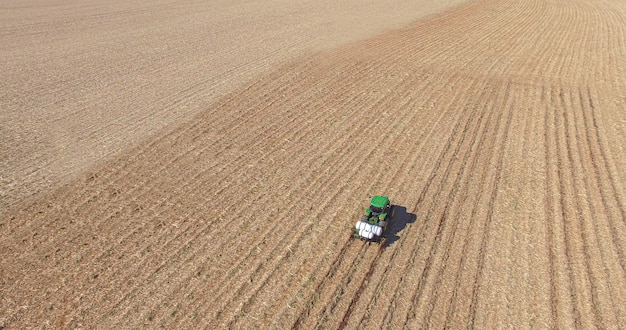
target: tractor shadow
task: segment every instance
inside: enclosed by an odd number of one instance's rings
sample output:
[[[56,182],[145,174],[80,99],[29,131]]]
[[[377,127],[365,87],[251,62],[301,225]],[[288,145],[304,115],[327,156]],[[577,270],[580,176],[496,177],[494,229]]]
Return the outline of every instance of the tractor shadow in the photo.
[[[408,224],[413,223],[417,220],[417,216],[412,213],[408,213],[406,207],[397,205],[394,205],[393,208],[394,215],[388,225],[386,232],[386,242],[384,248],[393,245],[399,238],[398,233],[405,229]]]

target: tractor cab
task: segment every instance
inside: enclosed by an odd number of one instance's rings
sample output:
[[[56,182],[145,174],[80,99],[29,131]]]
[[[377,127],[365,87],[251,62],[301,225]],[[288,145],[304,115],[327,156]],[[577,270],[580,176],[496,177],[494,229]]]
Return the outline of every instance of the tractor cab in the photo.
[[[386,217],[389,210],[390,206],[389,198],[385,196],[375,196],[371,199],[369,208],[366,209],[364,218],[365,218],[367,222],[378,225],[379,221],[384,221]]]
[[[372,197],[368,208],[366,208],[365,212],[360,221],[357,222],[353,230],[352,237],[357,238],[371,242],[373,241],[381,243],[381,247],[383,246],[386,239],[384,235],[388,223],[393,217],[393,211],[388,196],[376,196]]]

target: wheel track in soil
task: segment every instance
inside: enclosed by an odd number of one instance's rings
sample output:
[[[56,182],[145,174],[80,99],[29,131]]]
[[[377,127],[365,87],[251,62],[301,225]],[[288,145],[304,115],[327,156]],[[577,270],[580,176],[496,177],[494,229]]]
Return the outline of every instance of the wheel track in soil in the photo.
[[[16,291],[0,282],[1,292],[11,298],[1,303],[0,326],[48,320],[59,326],[94,324],[138,326],[187,327],[203,323],[212,327],[387,327],[452,326],[485,327],[512,317],[516,325],[535,312],[541,322],[559,327],[624,326],[626,265],[621,237],[626,231],[623,184],[618,170],[612,134],[603,127],[610,118],[625,118],[606,98],[623,95],[605,85],[622,66],[626,43],[609,36],[624,36],[623,15],[609,11],[611,0],[600,3],[487,0],[471,3],[403,29],[284,66],[261,80],[222,98],[194,120],[122,154],[42,201],[27,205],[1,222],[3,259],[24,261],[24,266],[3,271],[12,281],[16,270],[42,269],[39,274],[27,273],[17,284],[43,279],[34,289],[42,298],[16,298]],[[398,241],[379,251],[343,240],[349,225],[318,226],[316,219],[329,214],[339,219],[352,219],[356,208],[342,207],[362,203],[370,192],[390,191],[393,199],[418,216],[416,224],[405,226]],[[536,187],[515,175],[537,175],[547,241],[538,243],[547,263],[532,265],[534,252],[524,246],[519,253],[507,238],[519,241],[518,230],[532,236],[532,222],[522,217],[507,228],[503,217],[511,191],[527,199]],[[547,268],[548,291],[506,302],[497,289],[509,294],[522,287],[531,292],[533,283],[519,284],[523,266]],[[385,149],[393,147],[397,162],[385,162],[367,142],[381,110],[391,116],[390,134],[379,142]],[[170,98],[196,103],[203,83]],[[529,161],[518,167],[535,142],[538,146],[539,173]],[[210,202],[222,198],[225,208],[213,213]],[[533,301],[548,300],[545,309],[531,307]],[[34,309],[17,308],[13,301],[31,304]],[[498,265],[514,267],[507,274],[497,270]],[[506,249],[502,256],[492,253],[497,246]],[[324,242],[319,254],[308,253]],[[609,69],[595,64],[598,57]],[[534,214],[528,208],[519,215]]]
[[[382,285],[386,282],[388,266],[389,262],[394,259],[393,258],[398,250],[397,248],[388,259],[388,263],[380,266],[383,270],[381,277],[372,293],[372,299],[368,303],[363,314],[364,316],[371,314],[376,299],[382,290]],[[435,127],[437,127],[446,114],[443,110],[440,115],[435,119],[433,124],[429,125],[430,129],[424,134],[424,138],[417,140],[428,140],[430,136],[434,133]],[[417,151],[412,158],[410,162],[412,168],[414,168],[416,164],[416,160],[419,154]],[[359,328],[363,326],[364,318],[359,321]],[[441,98],[436,98],[434,102],[435,103],[439,102]],[[423,148],[423,144],[420,148]]]
[[[596,195],[600,196],[602,207],[598,206],[592,214],[604,213],[608,220],[609,232],[611,236],[611,240],[614,250],[617,255],[617,260],[623,272],[623,276],[626,276],[626,258],[624,255],[623,245],[617,235],[621,231],[616,227],[620,224],[615,221],[621,218],[610,213],[609,198],[606,194],[602,186],[603,183],[602,172],[598,163],[606,164],[606,159],[602,156],[603,150],[598,144],[598,140],[594,140],[591,135],[597,128],[591,129],[592,121],[587,113],[587,107],[591,113],[595,110],[593,104],[591,93],[588,91],[579,91],[580,102],[583,107],[582,113],[584,128],[583,130],[588,148],[589,159],[591,159],[593,176],[595,179],[594,185],[588,184],[588,186],[592,186],[596,192]],[[608,169],[605,167],[605,173],[608,173]],[[613,185],[613,193],[617,193],[616,192]],[[623,213],[621,219],[624,219]]]
[[[391,260],[395,260],[395,257],[398,252],[402,251],[401,247],[402,247],[403,242],[401,241],[397,242],[396,241],[397,246],[395,250],[394,248],[393,254],[388,258],[391,262]],[[452,99],[452,103],[456,102],[457,101],[456,99]],[[389,274],[385,271],[384,275],[386,276]],[[457,118],[456,123],[457,121],[457,125],[460,121]],[[384,279],[383,279],[378,283],[383,283]],[[443,155],[443,152],[440,154]],[[448,108],[452,108],[454,107],[450,107]],[[429,181],[427,182],[431,182],[433,181]],[[441,157],[440,160],[442,159]]]
[[[455,178],[447,198],[436,200],[445,200],[447,201],[436,223],[440,224],[437,230],[436,238],[444,236],[448,236],[447,243],[444,247],[449,245],[455,234],[458,223],[458,217],[451,217],[447,215],[450,211],[449,206],[456,203],[457,198],[468,198],[457,192],[460,187],[463,176],[464,169],[457,171],[458,175]],[[413,292],[409,301],[411,305],[403,324],[407,326],[410,319],[416,319],[414,308],[426,287],[429,276],[434,267],[434,257],[437,253],[442,241],[436,239],[429,253],[417,284],[417,289]],[[460,162],[462,164],[473,163],[478,160],[470,160],[471,155],[477,157],[478,155],[471,152],[476,144],[476,138],[478,133],[485,134],[487,131],[480,132],[481,123],[485,115],[484,110],[479,116],[477,124],[469,127],[475,128],[467,148],[467,153],[463,156],[464,160]],[[445,235],[447,227],[445,222],[450,218],[454,219],[450,225],[451,234]],[[442,263],[447,260],[449,251],[444,251],[442,257]],[[484,105],[480,103],[474,106],[478,109]],[[428,322],[429,317],[426,313],[424,322]],[[436,298],[436,293],[432,293],[431,299]],[[431,212],[435,211],[435,203],[431,208]],[[432,299],[427,305],[434,306]],[[486,92],[477,99],[482,100]],[[428,214],[436,217],[435,213]],[[487,105],[486,107],[488,112],[490,107]],[[500,123],[500,120],[496,120],[496,123]],[[485,125],[483,131],[488,127]],[[447,174],[442,177],[449,177]],[[426,218],[432,218],[430,215]],[[429,322],[424,325],[428,326]]]
[[[286,237],[286,236],[285,235],[285,237]]]
[[[576,198],[574,198],[574,210],[576,214],[574,223],[575,227],[571,232],[575,235],[573,240],[581,243],[581,247],[578,248],[577,254],[582,255],[585,272],[582,276],[586,285],[585,289],[580,291],[589,294],[584,298],[591,303],[584,304],[590,307],[590,310],[584,313],[593,315],[593,319],[588,322],[592,322],[594,327],[601,328],[606,328],[606,323],[600,311],[601,305],[598,296],[598,287],[594,283],[599,282],[597,273],[594,269],[591,259],[589,248],[590,243],[588,235],[583,226],[584,221],[583,214],[586,210],[583,202],[580,198],[581,194],[577,194]],[[567,91],[567,94],[561,93],[561,99],[564,109],[570,109],[573,111],[563,113],[564,132],[567,143],[567,158],[570,165],[573,185],[582,188],[581,190],[585,190],[585,197],[588,198],[589,192],[584,189],[585,185],[581,177],[585,171],[582,167],[582,160],[576,156],[580,154],[580,139],[574,138],[579,136],[576,131],[575,120],[576,112],[580,110],[573,103],[572,91]],[[609,310],[606,307],[601,309]]]
[[[569,199],[565,198],[572,196],[569,178],[566,173],[567,167],[563,166],[566,162],[564,153],[567,153],[562,144],[567,144],[566,137],[561,132],[561,127],[562,115],[559,117],[562,107],[559,106],[562,96],[562,91],[556,91],[552,90],[551,97],[552,108],[558,109],[553,112],[553,120],[555,129],[553,130],[557,165],[557,180],[559,192],[558,205],[561,215],[561,231],[563,235],[564,250],[566,261],[566,269],[568,277],[572,302],[572,312],[574,315],[574,324],[577,328],[583,326],[582,321],[582,311],[578,308],[581,303],[578,291],[573,287],[578,283],[573,262],[571,235],[568,219],[573,217]]]
[[[516,29],[512,29],[507,32],[503,32],[502,29],[497,28],[492,30],[497,30],[500,38],[507,37],[518,34]],[[434,301],[432,301],[428,304],[432,307],[427,315],[426,322],[427,325],[432,314],[432,310],[434,307]],[[513,47],[508,51],[514,53],[518,50]],[[441,277],[442,268],[439,273],[438,278],[437,276],[437,281],[440,281]],[[493,72],[493,66],[486,71],[488,72]],[[502,22],[501,26],[505,27],[509,24],[503,23]],[[454,236],[457,233],[455,228],[452,235]],[[444,257],[446,261],[448,257],[447,253]],[[439,295],[435,294],[431,297],[439,297]],[[502,21],[508,20],[505,16]],[[473,162],[477,161],[477,157]],[[454,226],[456,229],[456,222]],[[450,247],[450,244],[446,245]],[[446,265],[445,261],[443,264]],[[521,16],[520,14],[516,16]],[[478,203],[478,200],[475,202]],[[445,211],[444,214],[445,217]],[[438,285],[435,286],[438,287]],[[515,45],[518,46],[520,45]],[[457,217],[452,217],[455,218]],[[446,251],[447,252],[450,250]]]
[[[354,161],[350,160],[346,161],[344,161],[344,165],[342,166],[347,166],[350,164],[354,164]],[[308,227],[304,230],[302,231],[302,235],[303,234],[309,230],[313,225],[313,223],[310,223]],[[301,240],[297,238],[293,240],[296,242],[298,242]],[[329,182],[335,181],[334,180],[334,179],[330,179]],[[372,153],[372,149],[368,152],[371,154]],[[331,198],[328,200],[332,200],[335,198]],[[292,246],[294,245],[290,244],[288,245]],[[227,310],[228,310],[228,308],[224,308]],[[359,130],[361,129],[357,129],[357,131]],[[370,157],[368,156],[369,157],[364,157],[366,158]],[[273,269],[276,270],[276,268]]]
[[[388,264],[379,266],[384,270],[381,277],[373,291],[372,298],[368,303],[363,314],[364,316],[371,314],[371,308],[374,304],[374,300],[376,299],[382,288],[382,286],[386,281]],[[431,135],[432,136],[436,128],[446,115],[447,111],[442,111],[439,116],[438,116],[433,119],[434,123],[427,125],[431,128],[425,132],[422,137],[416,139],[419,141],[427,141]],[[417,163],[416,161],[420,153],[415,151],[414,155],[409,163],[411,168],[415,167]],[[397,247],[393,252],[388,259],[390,263],[394,258],[394,257],[399,250]],[[441,95],[435,97],[431,103],[434,104],[438,103],[441,99]],[[449,85],[458,82],[453,79],[448,78],[448,82],[443,85]],[[418,150],[423,148],[424,144],[421,144]],[[399,179],[395,177],[390,181],[395,181]],[[359,327],[361,327],[362,319],[359,322]],[[425,103],[429,103],[428,99],[426,99]],[[342,323],[345,324],[345,323],[342,317]],[[353,307],[352,303],[349,307]],[[395,244],[402,244],[399,242]]]
[[[489,201],[485,227],[481,241],[481,246],[478,258],[478,272],[474,284],[472,295],[472,299],[469,307],[470,313],[470,317],[468,321],[468,327],[473,327],[475,323],[475,319],[477,312],[477,302],[479,298],[478,292],[483,279],[483,275],[485,260],[485,254],[486,246],[489,236],[489,230],[488,228],[493,218],[493,204],[496,198],[501,177],[501,171],[504,153],[500,153],[498,159],[494,175],[494,186]],[[506,141],[509,132],[512,114],[510,111],[503,133],[503,140]]]
[[[462,111],[460,116],[456,121],[455,127],[453,128],[448,140],[445,144],[445,149],[440,153],[440,157],[434,167],[414,207],[412,212],[417,212],[418,207],[428,191],[431,185],[438,176],[437,174],[444,160],[448,157],[452,160],[456,158],[462,142],[466,133],[470,126],[470,120],[462,120],[466,115],[468,119],[472,117],[473,112]],[[413,245],[409,253],[407,262],[404,271],[401,271],[402,274],[409,274],[409,269],[414,266],[417,256],[416,250],[423,245],[423,236],[422,241],[418,241],[418,243]],[[401,289],[405,284],[407,277],[403,277],[396,287],[392,296],[392,300],[400,299],[396,296],[402,293]],[[441,177],[447,177],[455,162],[450,160],[445,167],[444,171]],[[434,194],[433,200],[439,200],[438,196],[443,192],[443,184],[441,184]],[[484,90],[484,86],[478,83],[474,86],[467,86],[468,91],[472,87],[478,90]],[[424,218],[429,219],[428,215],[432,214],[435,202],[429,209]],[[452,152],[448,152],[454,145],[458,146]],[[394,320],[388,320],[387,324],[392,324]],[[461,129],[463,121],[467,124]],[[473,111],[479,111],[475,107]],[[435,239],[441,236],[435,235]],[[388,312],[387,315],[393,315]],[[424,272],[428,270],[424,268]]]
[[[494,101],[486,100],[477,107],[484,107],[487,114],[481,114],[469,146],[468,150],[476,154],[476,157],[472,159],[466,159],[463,163],[470,165],[460,171],[461,176],[467,169],[468,173],[476,173],[480,156],[484,156],[488,159],[492,158],[490,151],[479,155],[476,151],[482,145],[498,145],[495,140],[503,115],[508,111],[500,111],[495,121],[495,126],[493,130],[496,134],[492,135],[494,140],[490,143],[486,140],[491,136],[487,135],[492,128],[488,125],[491,121],[495,109],[507,109],[505,102],[509,97],[511,87],[509,83],[504,89],[504,102],[498,96]],[[424,296],[430,296],[428,303],[424,303],[426,307],[426,313],[423,317],[424,323],[427,327],[430,326],[433,311],[436,305],[436,301],[441,298],[441,294],[438,290],[441,286],[442,277],[450,258],[450,251],[458,231],[459,223],[459,219],[451,224],[451,233],[448,239],[443,246],[448,247],[443,256],[439,270],[437,271],[432,293],[424,292],[418,289],[410,300],[413,302],[412,308],[409,312],[410,315],[414,314],[420,299]],[[446,207],[443,211],[439,221],[443,221],[444,218],[461,219],[462,205],[466,203],[468,198],[472,198],[468,194],[470,176],[464,175],[463,179],[469,180],[464,183],[456,181],[452,192],[454,195],[453,201],[447,203]],[[481,176],[486,177],[489,166],[483,166],[483,171]],[[479,202],[479,198],[475,198],[472,209],[475,209]],[[459,206],[449,211],[447,205],[453,205],[458,203]],[[424,276],[421,278],[427,286],[427,277]],[[482,195],[482,189],[480,189],[475,197]],[[491,152],[497,151],[497,148],[493,148]],[[455,189],[462,190],[456,194]],[[425,269],[430,269],[433,267],[425,267]],[[499,106],[500,101],[503,106]],[[409,320],[405,320],[406,325]],[[488,104],[492,102],[497,104]],[[479,183],[485,181],[479,180]],[[450,197],[446,200],[450,201]]]
[[[293,324],[296,326],[299,324],[301,324],[302,320],[300,320],[302,319],[298,320]],[[412,164],[415,164],[414,159],[415,161],[415,157],[412,162]],[[309,313],[306,310],[302,312],[305,313]],[[319,292],[319,289],[318,289],[314,291],[317,292]],[[430,81],[427,85],[428,86],[430,85]],[[325,276],[321,278],[325,278],[328,276]],[[320,283],[320,285],[322,285],[325,283]],[[426,103],[427,103],[427,101],[423,101]],[[391,181],[393,181],[392,179]],[[342,255],[341,257],[343,257]]]
[[[166,165],[161,168],[161,169],[167,167],[169,164]],[[157,173],[161,171],[159,170],[156,171]],[[122,175],[122,177],[123,177],[123,176]]]
[[[588,205],[582,212],[581,225],[591,241],[588,254],[600,256],[600,263],[594,272],[591,284],[595,294],[593,298],[598,307],[594,309],[603,326],[607,324],[620,324],[619,315],[623,313],[615,307],[620,305],[612,295],[618,292],[611,274],[620,273],[610,268],[607,255],[613,254],[615,259],[619,260],[619,252],[609,247],[603,247],[606,237],[610,237],[609,241],[616,247],[614,237],[615,232],[611,235],[600,231],[610,222],[608,214],[599,208],[596,201],[602,200],[601,195],[594,191],[591,181],[601,181],[598,173],[590,163],[593,163],[593,158],[589,136],[588,124],[584,115],[588,110],[585,102],[581,89],[571,90],[571,100],[576,103],[576,109],[574,113],[576,128],[573,136],[585,137],[577,140],[578,146],[579,161],[582,166],[581,172],[590,174],[581,176],[587,193],[584,202]],[[596,215],[607,220],[599,221],[596,226],[591,220]],[[608,289],[595,283],[607,282]],[[590,255],[588,259],[593,266],[594,257]],[[594,194],[600,198],[593,198]],[[593,268],[589,267],[590,273]],[[608,311],[613,311],[609,315]]]
[[[465,294],[469,294],[469,289],[464,287],[462,280],[469,267],[474,268],[467,262],[474,257],[474,249],[470,245],[482,245],[483,241],[471,243],[471,238],[475,236],[480,236],[480,233],[485,231],[475,228],[482,228],[476,224],[480,208],[480,202],[484,197],[488,193],[489,189],[484,189],[481,185],[489,185],[485,183],[489,174],[488,166],[483,166],[480,177],[476,179],[476,185],[480,187],[473,190],[477,191],[468,193],[476,196],[470,208],[469,222],[467,226],[468,232],[464,239],[460,250],[461,258],[459,258],[457,269],[466,271],[458,271],[453,280],[453,286],[446,304],[441,308],[446,315],[444,320],[446,325],[461,323],[458,319],[460,314],[467,315],[467,311],[459,312],[460,307],[466,306],[458,306],[454,303]],[[527,137],[530,131],[527,117],[525,114],[520,116],[525,119],[522,121],[525,126],[524,133],[525,141],[529,140]],[[494,155],[493,150],[485,155],[487,160],[493,159]],[[428,315],[429,319],[432,317],[435,307],[433,303]],[[496,122],[501,123],[503,114],[501,113]],[[514,108],[511,106],[509,112],[514,113]],[[510,92],[513,94],[516,88],[512,87]],[[491,145],[497,145],[494,135],[494,141]],[[523,149],[527,149],[527,143],[524,143]],[[449,310],[445,311],[445,306],[450,306]],[[476,275],[465,275],[471,278]],[[495,108],[493,105],[491,111],[493,112]],[[523,93],[527,95],[527,89]],[[497,131],[498,127],[492,128]],[[507,109],[506,105],[502,108]],[[443,299],[436,298],[438,301]],[[476,270],[478,273],[478,266]],[[447,286],[442,287],[447,288]]]
[[[299,327],[304,321],[304,317],[310,314],[310,310],[309,312],[306,308],[300,315],[294,324],[294,327]],[[349,281],[353,273],[346,275],[342,281]],[[333,303],[331,302],[330,306],[326,306],[326,307],[322,309],[327,311],[333,309]],[[399,109],[410,108],[406,104],[399,107]],[[344,289],[339,285],[335,290],[335,292],[339,290],[343,291]],[[377,173],[378,181],[380,181],[382,172]],[[364,191],[371,191],[371,183],[370,187],[366,189],[358,189]],[[319,287],[314,291],[319,293],[321,289],[321,286],[317,286]],[[389,129],[390,132],[400,131],[402,130]],[[388,186],[390,180],[385,176],[386,181]],[[384,150],[388,150],[388,146],[386,147],[380,147]],[[338,295],[336,294],[332,294],[329,296],[335,297]],[[423,90],[427,87],[421,87],[421,90]],[[430,79],[429,82],[426,86],[430,85]],[[321,278],[327,278],[325,276]],[[314,296],[318,298],[318,295]],[[414,92],[410,94],[414,94]],[[406,121],[404,124],[406,125]],[[318,325],[314,326],[317,327]]]
[[[394,250],[392,255],[388,258],[391,262],[392,260],[396,260],[396,254],[404,250],[402,250],[403,241],[395,242],[399,245]],[[462,94],[450,100],[452,105],[462,99]],[[439,168],[439,165],[445,154],[444,152],[441,152],[440,157],[436,165],[435,164],[435,169]],[[427,180],[426,186],[429,186],[433,181],[433,176]],[[455,121],[457,126],[457,128],[461,121],[457,118]],[[396,293],[399,288],[399,283],[396,287]],[[384,279],[378,283],[382,284]],[[451,106],[448,108],[452,109],[455,108]],[[434,169],[431,173],[435,173]],[[388,275],[386,271],[384,275]],[[396,295],[388,295],[393,297]],[[391,298],[392,302],[395,299]],[[446,144],[449,146],[451,143]],[[403,274],[400,271],[399,274]]]
[[[360,283],[348,304],[346,313],[341,320],[339,327],[345,326],[348,319],[345,315],[349,316],[354,306],[354,302],[358,301],[361,292],[374,270],[374,266],[378,265],[378,260],[382,252],[382,246],[374,256],[371,262],[368,261],[367,271],[363,273],[363,277],[360,282],[356,282],[352,281],[352,274],[347,275],[348,282]],[[351,295],[350,290],[346,290],[343,285],[338,285],[333,294],[332,293],[333,300],[323,308],[324,311],[323,316],[319,317],[317,322],[313,328],[324,328],[329,326],[326,323],[329,318],[334,314],[341,315],[341,312],[337,312],[338,304],[343,300],[335,298],[337,297],[341,298],[344,294],[347,297]],[[385,179],[385,183],[382,187],[381,191],[386,191],[390,188],[389,184],[397,179],[398,174],[400,173],[401,167],[398,167],[396,171],[391,174],[391,176],[379,177]],[[410,102],[397,107],[400,109],[412,109]],[[406,124],[412,122],[418,114],[414,114],[404,123]],[[405,164],[407,159],[411,155],[407,153],[406,157],[399,162],[401,164]],[[431,83],[425,84],[421,91],[416,94],[419,94],[425,90]],[[407,143],[409,139],[403,138],[403,142]],[[394,143],[394,145],[405,145],[401,143]],[[389,146],[382,149],[385,150],[389,150]],[[397,130],[391,129],[390,128],[390,133]],[[369,189],[365,189],[365,191],[371,190],[371,186]],[[401,149],[404,147],[397,147]],[[403,131],[403,129],[398,131]]]

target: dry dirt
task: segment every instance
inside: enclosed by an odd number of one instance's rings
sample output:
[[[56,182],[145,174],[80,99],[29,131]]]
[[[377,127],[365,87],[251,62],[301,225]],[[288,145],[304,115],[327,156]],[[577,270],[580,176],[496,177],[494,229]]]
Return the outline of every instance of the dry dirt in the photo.
[[[428,16],[407,4],[368,9],[380,14],[406,7],[397,17],[403,26],[368,37],[347,32],[335,41],[316,39],[290,53],[289,41],[258,41],[262,51],[233,46],[233,54],[246,57],[240,66],[213,64],[213,55],[188,53],[197,46],[201,54],[211,48],[202,37],[213,32],[200,3],[166,4],[158,9],[142,4],[68,8],[77,21],[47,19],[67,15],[61,10],[35,3],[26,16],[4,21],[10,10],[2,8],[1,39],[11,41],[26,33],[62,41],[41,59],[31,53],[46,50],[36,43],[24,49],[3,41],[1,102],[3,211],[0,215],[0,327],[300,328],[626,328],[626,130],[626,5],[620,0],[474,0]],[[373,194],[387,194],[398,207],[385,249],[349,240],[349,232]],[[227,7],[235,13],[257,17],[258,26],[240,27],[253,33],[289,22],[261,14],[264,5]],[[318,11],[315,25],[360,9],[354,8]],[[198,44],[176,43],[177,24],[190,30]],[[274,0],[266,13],[285,8],[306,12],[311,8]],[[368,33],[392,27],[362,13],[349,26],[370,20],[381,23]],[[173,43],[160,54],[154,43],[160,37]],[[227,39],[255,37],[226,30]],[[104,59],[93,58],[115,44],[116,49]],[[91,33],[101,24],[110,29],[91,38]],[[53,66],[54,80],[37,68]],[[153,31],[155,19],[165,22],[161,30]],[[46,139],[50,131],[60,135],[58,139]]]

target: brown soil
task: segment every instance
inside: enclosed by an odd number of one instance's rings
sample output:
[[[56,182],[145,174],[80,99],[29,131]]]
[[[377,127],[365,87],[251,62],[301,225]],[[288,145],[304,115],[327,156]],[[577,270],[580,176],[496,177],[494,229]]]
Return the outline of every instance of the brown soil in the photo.
[[[223,76],[209,74],[205,81],[196,72],[188,81],[181,71],[200,70],[211,62],[181,54],[181,63],[170,63],[176,47],[163,59],[154,51],[137,72],[110,62],[109,81],[90,77],[87,94],[81,94],[81,66],[57,57],[58,82],[30,71],[30,90],[17,82],[39,60],[7,45],[8,62],[26,61],[23,69],[3,67],[11,79],[2,83],[3,116],[11,125],[2,126],[3,178],[5,212],[0,213],[0,328],[42,327],[291,328],[591,328],[626,328],[626,150],[626,6],[619,0],[586,1],[476,0],[360,41],[341,42],[312,55],[301,48],[288,56],[279,50],[267,64],[252,61],[240,68],[246,78],[224,88]],[[371,195],[387,194],[398,207],[385,249],[348,239],[350,231]],[[119,8],[73,8],[110,13],[97,16],[105,24],[143,27],[154,18],[150,9],[121,4]],[[50,22],[18,27],[2,22],[3,39],[37,31],[47,38],[76,37],[75,25]],[[174,25],[150,37],[175,31],[177,9],[194,17],[179,20],[183,26],[209,31],[195,3],[188,8],[169,5],[158,11]],[[52,146],[41,142],[27,130],[55,129],[51,121],[68,130]],[[143,43],[141,34],[129,34],[120,49]],[[95,49],[120,36],[103,34],[89,45]],[[143,83],[155,95],[136,95]],[[131,111],[130,104],[159,99]],[[56,173],[47,189],[43,173]],[[43,107],[71,100],[65,108]],[[56,26],[57,34],[47,34],[47,26]],[[238,13],[249,11],[243,6],[231,9]],[[110,142],[111,149],[94,148]]]

